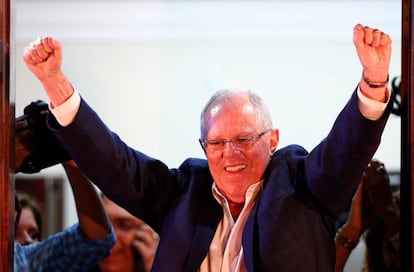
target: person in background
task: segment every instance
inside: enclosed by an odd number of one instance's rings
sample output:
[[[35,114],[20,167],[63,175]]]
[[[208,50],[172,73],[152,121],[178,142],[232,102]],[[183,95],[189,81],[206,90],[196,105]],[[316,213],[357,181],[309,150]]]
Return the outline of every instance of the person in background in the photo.
[[[98,266],[95,267],[94,272],[100,271],[105,272],[150,272],[158,244],[159,237],[157,233],[141,220],[139,218],[135,217],[106,197],[102,195],[105,208],[114,227],[117,239],[110,255],[101,261]]]
[[[368,165],[362,176],[360,184],[353,198],[351,207],[348,219],[342,227],[338,230],[336,238],[336,259],[335,272],[342,272],[349,257],[352,251],[359,242],[361,238],[365,241],[366,248],[364,261],[361,272],[395,272],[400,271],[400,255],[399,240],[400,222],[399,191],[392,193],[390,185],[389,176],[383,163],[377,160],[372,160]]]
[[[26,193],[22,192],[16,192],[17,197],[20,203],[21,211],[19,223],[16,230],[15,235],[14,241],[23,245],[26,245],[38,242],[41,240],[42,228],[42,213],[38,203],[34,198]]]
[[[104,259],[89,271],[118,272],[145,272],[150,271],[157,247],[159,236],[152,229],[141,220],[133,216],[110,200],[103,195],[101,195],[104,206],[114,229],[117,238],[109,256]],[[62,163],[69,177],[74,178],[79,178],[75,175],[70,175],[71,169],[66,166],[69,157],[65,151],[46,127],[45,113],[48,111],[47,104],[40,100],[31,103],[25,109],[25,116],[17,118],[15,138],[15,155],[18,172],[33,173],[57,163]],[[31,197],[24,193],[17,193],[21,209],[20,220],[16,231],[15,242],[25,245],[32,244],[40,241],[42,217],[40,209],[36,201]],[[81,180],[85,177],[80,176]]]
[[[77,207],[79,222],[65,230],[50,236],[41,241],[27,245],[23,245],[19,243],[14,243],[14,270],[19,272],[24,271],[87,271],[102,259],[110,254],[110,251],[115,242],[115,235],[112,227],[103,207],[102,201],[91,183],[85,178],[79,178],[82,174],[78,169],[74,161],[68,161],[64,163],[67,171]],[[15,217],[20,218],[20,215]]]
[[[22,244],[14,242],[14,271],[24,272],[35,271],[87,271],[105,257],[109,255],[112,248],[115,242],[115,235],[112,226],[106,213],[101,199],[94,186],[78,168],[76,164],[73,160],[63,161],[64,167],[69,179],[76,205],[79,222],[61,232],[52,235],[39,242],[33,240]],[[15,134],[15,165],[16,173],[29,168],[22,167],[28,159],[39,158],[37,155],[47,148],[55,149],[53,146],[43,146],[36,141],[37,135],[27,122],[17,120]],[[15,219],[15,230],[18,234],[19,222],[22,217],[23,210],[17,195],[15,195],[15,208],[16,212]]]
[[[170,168],[164,163],[130,147],[105,125],[73,86],[62,70],[62,46],[54,37],[40,38],[26,46],[23,58],[28,68],[40,81],[50,99],[48,125],[69,153],[93,182],[113,201],[144,221],[161,235],[152,270],[157,272],[210,271],[299,271],[316,272],[333,271],[335,263],[335,221],[350,201],[358,185],[360,177],[379,145],[382,133],[392,107],[392,94],[388,86],[388,78],[392,41],[388,34],[374,28],[357,24],[354,28],[354,43],[362,68],[362,76],[350,99],[338,116],[329,134],[309,153],[299,145],[292,145],[276,150],[279,142],[279,130],[273,127],[269,111],[263,100],[247,89],[227,89],[217,91],[202,110],[200,121],[200,143],[207,159],[188,158],[177,168]],[[340,63],[334,71],[340,73]],[[178,121],[177,128],[183,125]]]

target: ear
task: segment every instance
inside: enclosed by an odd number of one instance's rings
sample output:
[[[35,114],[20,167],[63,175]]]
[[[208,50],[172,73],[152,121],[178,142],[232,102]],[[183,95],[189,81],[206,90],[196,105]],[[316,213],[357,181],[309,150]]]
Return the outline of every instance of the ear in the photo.
[[[270,133],[270,149],[272,155],[276,150],[279,142],[279,130],[276,128],[277,129],[273,129]]]

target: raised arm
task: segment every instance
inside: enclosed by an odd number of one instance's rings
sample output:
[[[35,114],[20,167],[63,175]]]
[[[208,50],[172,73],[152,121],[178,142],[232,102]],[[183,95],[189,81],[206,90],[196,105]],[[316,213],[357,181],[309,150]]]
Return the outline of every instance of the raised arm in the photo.
[[[373,214],[375,215],[376,223],[381,222],[384,226],[383,238],[385,242],[399,232],[400,228],[400,210],[393,196],[390,184],[389,175],[383,163],[377,160],[372,160],[364,173],[363,180],[363,185],[366,191],[373,210]]]
[[[361,235],[366,231],[371,229],[378,225],[382,225],[382,239],[381,246],[395,237],[398,237],[400,224],[399,209],[393,198],[390,185],[389,176],[385,168],[384,164],[377,160],[371,160],[363,174],[358,189],[354,195],[348,219],[344,225],[339,229],[336,238],[336,259],[335,272],[342,272],[350,254],[355,246],[359,243]],[[372,251],[365,256],[375,255]],[[371,250],[367,244],[367,252]]]
[[[98,240],[107,237],[110,231],[111,225],[101,198],[92,184],[88,179],[81,171],[73,160],[69,160],[71,161],[63,162],[63,164],[71,185],[76,205],[81,230],[85,237],[90,240]]]
[[[369,200],[362,183],[361,182],[353,198],[348,218],[344,225],[338,230],[335,241],[336,249],[336,260],[334,272],[342,272],[352,251],[357,245],[363,232],[373,224],[374,220],[371,206]]]

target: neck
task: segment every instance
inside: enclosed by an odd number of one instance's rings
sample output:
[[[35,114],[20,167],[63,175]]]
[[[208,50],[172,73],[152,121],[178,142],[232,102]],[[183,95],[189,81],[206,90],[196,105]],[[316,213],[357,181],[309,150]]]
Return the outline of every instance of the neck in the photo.
[[[229,200],[228,199],[229,208],[232,216],[234,220],[235,221],[236,221],[242,210],[244,206],[244,202],[240,203],[236,203]]]

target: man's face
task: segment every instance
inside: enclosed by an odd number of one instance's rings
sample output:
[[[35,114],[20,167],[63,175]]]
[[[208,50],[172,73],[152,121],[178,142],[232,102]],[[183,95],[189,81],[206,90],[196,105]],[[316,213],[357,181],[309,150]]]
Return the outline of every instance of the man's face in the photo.
[[[35,217],[31,209],[26,207],[23,207],[21,211],[20,218],[15,234],[15,238],[14,241],[21,244],[25,245],[32,244],[40,241],[40,237],[39,227],[36,222]]]
[[[232,201],[239,203],[244,202],[245,192],[250,185],[259,181],[262,177],[272,154],[276,148],[278,143],[278,130],[276,129],[263,134],[244,148],[239,148],[231,142],[226,142],[221,150],[212,150],[206,147],[206,153],[211,173],[218,187],[223,194]],[[257,135],[263,132],[256,118],[256,111],[247,96],[241,96],[226,102],[217,102],[210,107],[206,115],[207,140],[217,140],[224,139],[229,140],[236,137]]]
[[[132,245],[136,238],[136,233],[144,223],[143,221],[133,216],[125,210],[107,198],[105,196],[103,200],[109,217],[114,227],[116,235],[116,242],[111,252],[111,255],[104,259],[100,264],[101,270],[107,272],[132,272],[134,268],[134,250]]]

